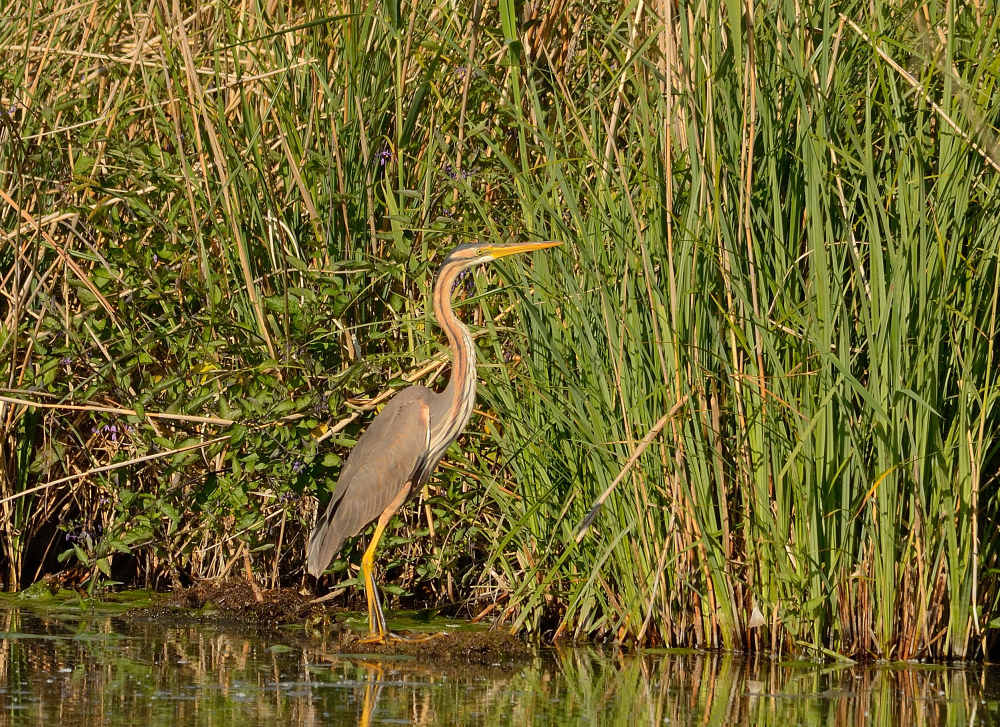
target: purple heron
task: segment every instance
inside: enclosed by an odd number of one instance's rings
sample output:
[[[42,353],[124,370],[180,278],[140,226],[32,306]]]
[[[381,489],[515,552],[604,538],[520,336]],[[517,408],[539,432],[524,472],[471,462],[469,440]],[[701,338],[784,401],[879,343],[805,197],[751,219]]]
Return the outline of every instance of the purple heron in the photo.
[[[371,639],[384,642],[388,634],[373,571],[375,551],[384,529],[397,510],[424,485],[451,443],[455,441],[469,420],[475,404],[476,380],[475,346],[468,330],[456,316],[452,306],[452,292],[458,277],[463,271],[501,257],[552,247],[562,243],[547,241],[494,246],[474,244],[458,245],[443,261],[434,285],[433,306],[438,323],[445,333],[453,352],[452,377],[443,392],[438,393],[421,386],[412,386],[397,394],[375,418],[349,454],[327,508],[314,527],[307,548],[307,570],[316,577],[322,575],[347,538],[355,535],[377,518],[376,528],[361,561],[367,600]]]

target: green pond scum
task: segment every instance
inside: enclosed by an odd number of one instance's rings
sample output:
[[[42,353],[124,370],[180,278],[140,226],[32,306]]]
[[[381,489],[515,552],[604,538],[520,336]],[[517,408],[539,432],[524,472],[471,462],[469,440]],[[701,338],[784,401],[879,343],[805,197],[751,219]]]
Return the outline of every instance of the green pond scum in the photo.
[[[786,662],[738,654],[659,649],[630,653],[592,648],[530,650],[520,657],[470,663],[457,659],[428,659],[419,655],[345,653],[341,633],[254,627],[246,629],[208,620],[185,623],[139,616],[122,604],[152,604],[154,594],[127,594],[110,601],[90,602],[66,591],[34,599],[0,597],[0,725],[131,725],[181,727],[192,725],[619,725],[991,725],[1000,721],[1000,670],[987,664],[928,665],[896,662],[865,666],[802,661]],[[425,614],[390,613],[397,628],[439,623]]]

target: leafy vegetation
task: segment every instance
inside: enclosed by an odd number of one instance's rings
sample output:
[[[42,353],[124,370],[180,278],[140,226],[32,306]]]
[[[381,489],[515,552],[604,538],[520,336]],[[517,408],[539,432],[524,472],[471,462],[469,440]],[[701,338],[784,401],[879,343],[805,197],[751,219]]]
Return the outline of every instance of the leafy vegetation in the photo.
[[[9,590],[74,563],[90,586],[108,580],[159,586],[247,571],[266,585],[300,581],[305,536],[368,412],[409,381],[442,385],[449,357],[431,316],[429,285],[443,253],[463,240],[561,239],[565,249],[470,276],[456,298],[480,351],[480,410],[415,507],[407,507],[382,553],[390,592],[403,601],[463,606],[531,632],[688,646],[794,650],[896,658],[970,656],[987,649],[997,622],[996,365],[998,278],[997,27],[978,5],[639,3],[568,6],[340,3],[336,8],[108,3],[13,3],[0,27],[0,230],[2,393],[0,563]],[[361,541],[335,563],[329,585],[354,585]],[[613,482],[604,507],[578,543],[576,526]]]

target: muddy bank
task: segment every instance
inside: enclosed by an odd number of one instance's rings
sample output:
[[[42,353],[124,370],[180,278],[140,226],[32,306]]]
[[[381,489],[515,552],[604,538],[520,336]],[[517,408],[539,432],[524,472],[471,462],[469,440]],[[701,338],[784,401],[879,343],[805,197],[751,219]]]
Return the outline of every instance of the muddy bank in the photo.
[[[126,620],[153,620],[167,625],[214,624],[257,630],[282,628],[286,639],[304,647],[317,632],[333,638],[333,644],[326,640],[326,647],[342,654],[411,657],[422,662],[446,662],[493,666],[530,658],[532,652],[524,642],[503,630],[468,630],[468,624],[441,619],[440,632],[426,631],[434,622],[426,619],[413,619],[411,626],[420,632],[409,631],[404,619],[394,621],[391,627],[400,638],[390,638],[385,644],[367,643],[368,630],[358,630],[362,623],[356,614],[348,614],[304,593],[290,588],[261,591],[242,579],[231,579],[221,582],[203,582],[167,595],[156,605],[129,610],[120,616]]]
[[[174,591],[157,604],[149,607],[134,609],[123,615],[137,619],[156,619],[168,622],[187,621],[194,619],[268,627],[333,621],[333,611],[324,605],[313,603],[313,597],[290,588],[263,591],[255,588],[244,579],[229,579],[221,582],[201,582],[189,588]]]
[[[400,634],[401,638],[392,638],[383,644],[366,642],[367,635],[342,632],[340,646],[341,652],[360,655],[401,656],[412,657],[422,662],[457,662],[474,664],[482,666],[497,666],[531,658],[532,652],[524,642],[504,631],[459,631],[434,634]]]

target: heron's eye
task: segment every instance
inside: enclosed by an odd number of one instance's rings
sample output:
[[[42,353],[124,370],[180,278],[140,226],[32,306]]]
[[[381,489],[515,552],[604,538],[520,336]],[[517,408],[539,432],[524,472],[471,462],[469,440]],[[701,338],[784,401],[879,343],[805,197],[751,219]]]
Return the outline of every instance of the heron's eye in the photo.
[[[485,254],[485,250],[482,248],[478,248],[475,253],[477,257],[482,255]]]

